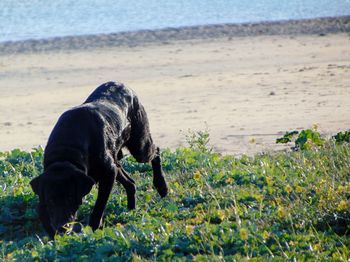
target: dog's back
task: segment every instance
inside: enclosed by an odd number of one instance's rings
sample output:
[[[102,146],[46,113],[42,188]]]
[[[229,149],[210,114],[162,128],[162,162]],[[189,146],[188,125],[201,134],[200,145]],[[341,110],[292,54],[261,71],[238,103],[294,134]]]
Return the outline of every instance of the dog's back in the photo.
[[[97,156],[103,157],[106,149],[116,155],[123,145],[123,141],[128,140],[129,123],[127,117],[128,112],[134,93],[123,85],[112,82],[109,82],[98,87],[87,99],[82,105],[73,108],[63,113],[53,129],[45,149],[44,168],[54,162],[74,159],[78,162],[81,161],[89,164],[89,162],[98,162]],[[92,154],[95,159],[88,159]]]
[[[124,84],[116,82],[108,82],[106,83],[101,85],[95,89],[93,93],[92,92],[86,100],[85,103],[97,103],[95,102],[109,103],[112,105],[114,105],[124,109],[129,107],[129,106],[132,102],[132,100],[135,95],[133,91],[125,86]]]

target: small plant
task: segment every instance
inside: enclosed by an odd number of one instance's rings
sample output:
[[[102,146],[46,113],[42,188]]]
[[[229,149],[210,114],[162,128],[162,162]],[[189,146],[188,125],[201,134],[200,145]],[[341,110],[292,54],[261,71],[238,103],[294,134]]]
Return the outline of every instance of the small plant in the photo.
[[[295,144],[297,148],[303,150],[307,149],[311,149],[312,146],[322,146],[324,143],[324,139],[322,139],[320,133],[314,130],[308,129],[301,131],[298,137],[295,141]]]
[[[276,139],[276,143],[283,143],[283,144],[287,143],[292,142],[292,140],[297,136],[299,132],[295,130],[295,131],[286,132],[283,137],[279,138]]]
[[[314,146],[322,146],[324,143],[324,139],[323,139],[318,131],[310,129],[305,129],[307,130],[302,130],[300,133],[297,131],[286,132],[286,133],[283,137],[276,139],[276,143],[281,143],[285,144],[294,141],[295,145],[295,146],[291,148],[294,150],[308,150],[312,148]]]
[[[209,145],[210,139],[209,131],[208,130],[202,131],[196,131],[188,130],[188,134],[186,136],[186,141],[189,145],[191,149],[201,151],[199,152],[207,153],[212,152],[213,148]]]
[[[345,142],[349,143],[350,141],[350,130],[346,130],[348,131],[340,132],[339,132],[334,136],[333,137],[336,141],[339,144]]]

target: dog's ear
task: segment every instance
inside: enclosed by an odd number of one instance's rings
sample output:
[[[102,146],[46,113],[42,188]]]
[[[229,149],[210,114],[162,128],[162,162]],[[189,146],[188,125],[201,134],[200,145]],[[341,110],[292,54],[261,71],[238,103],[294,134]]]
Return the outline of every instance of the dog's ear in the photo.
[[[136,95],[133,99],[132,107],[132,111],[130,117],[131,118],[134,125],[143,125],[144,121],[148,121],[145,111],[144,107],[142,105],[139,101],[138,97]]]
[[[35,194],[39,195],[41,191],[42,177],[42,175],[36,177],[30,181],[30,184]]]
[[[77,190],[80,197],[82,198],[86,195],[91,191],[92,187],[95,183],[95,181],[90,177],[84,174],[79,172],[75,177],[75,179],[77,186]]]
[[[152,159],[155,153],[155,149],[152,138],[150,132],[149,124],[146,112],[144,108],[136,96],[133,99],[133,109],[130,116],[131,124],[130,136],[128,140],[125,145],[133,157],[139,162],[148,162]]]
[[[138,111],[140,108],[140,104],[137,96],[135,95],[132,100],[132,106],[134,113]]]

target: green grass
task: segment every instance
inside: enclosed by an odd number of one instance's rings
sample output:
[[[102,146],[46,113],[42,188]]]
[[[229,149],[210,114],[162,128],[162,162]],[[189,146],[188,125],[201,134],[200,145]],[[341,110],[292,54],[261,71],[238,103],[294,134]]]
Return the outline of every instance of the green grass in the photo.
[[[350,257],[350,240],[349,235],[350,213],[350,147],[348,143],[337,144],[334,140],[328,140],[321,146],[305,150],[260,154],[253,157],[243,156],[239,158],[217,154],[203,145],[208,139],[196,140],[196,136],[191,136],[191,148],[179,148],[174,152],[168,150],[162,151],[163,167],[170,190],[169,197],[161,199],[152,187],[152,172],[150,165],[140,164],[128,157],[123,164],[137,182],[137,210],[128,212],[125,193],[120,185],[116,185],[106,208],[104,228],[93,233],[89,227],[83,227],[82,233],[58,236],[55,241],[49,241],[42,229],[35,210],[38,200],[29,186],[29,181],[42,172],[43,149],[35,149],[30,152],[16,150],[0,154],[0,260],[56,261],[127,261],[164,260],[227,261],[247,259],[264,260],[322,260],[329,259],[347,262]],[[78,212],[79,221],[84,225],[96,198],[96,188],[85,199]]]

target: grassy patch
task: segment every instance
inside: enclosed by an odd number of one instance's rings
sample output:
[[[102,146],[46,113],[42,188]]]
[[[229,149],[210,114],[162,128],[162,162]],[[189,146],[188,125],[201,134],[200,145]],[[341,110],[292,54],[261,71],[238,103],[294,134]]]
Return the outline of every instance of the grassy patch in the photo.
[[[350,220],[350,147],[348,143],[337,143],[333,140],[326,140],[319,146],[297,151],[260,154],[253,157],[243,156],[239,158],[217,154],[206,147],[207,137],[201,138],[195,135],[190,139],[193,143],[190,148],[179,148],[175,151],[166,150],[162,152],[163,166],[170,189],[169,197],[161,199],[152,187],[152,171],[149,165],[136,163],[132,158],[126,158],[123,164],[137,182],[137,210],[128,212],[125,193],[120,185],[116,185],[107,206],[103,229],[92,232],[89,227],[84,227],[82,233],[60,236],[54,241],[49,241],[40,225],[35,209],[38,199],[30,189],[29,181],[42,172],[42,163],[43,151],[39,148],[27,153],[17,150],[0,154],[0,260],[86,261],[109,260],[116,261],[173,260],[219,261],[249,258],[315,260],[334,259],[346,262],[350,256],[350,240],[348,236]],[[96,188],[85,199],[79,210],[79,220],[84,226],[96,198]]]

